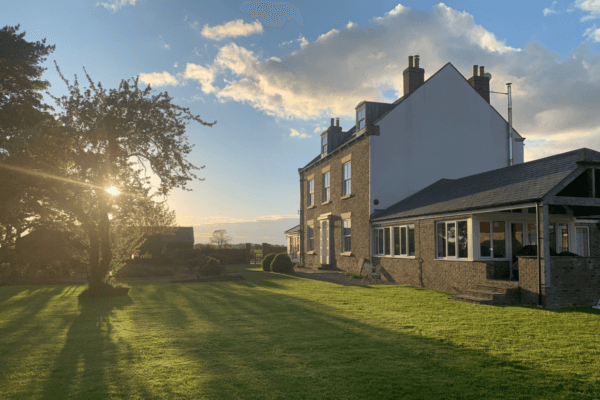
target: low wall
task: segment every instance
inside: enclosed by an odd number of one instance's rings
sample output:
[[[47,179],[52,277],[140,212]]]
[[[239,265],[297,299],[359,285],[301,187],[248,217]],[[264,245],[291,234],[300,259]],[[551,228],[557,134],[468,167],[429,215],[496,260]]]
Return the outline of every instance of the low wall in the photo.
[[[271,245],[263,242],[262,247],[262,251],[263,257],[264,257],[269,254],[277,254],[286,253],[287,255],[287,246],[281,246]]]
[[[542,285],[542,306],[549,309],[597,305],[600,298],[600,257],[560,257],[551,257],[550,286]],[[521,290],[521,300],[523,305],[537,305],[539,300],[538,266],[537,257],[519,257],[519,283]]]

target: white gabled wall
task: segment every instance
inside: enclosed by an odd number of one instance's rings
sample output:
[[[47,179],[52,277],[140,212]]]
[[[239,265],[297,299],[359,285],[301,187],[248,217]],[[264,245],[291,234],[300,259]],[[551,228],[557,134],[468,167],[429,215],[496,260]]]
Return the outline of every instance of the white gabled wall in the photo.
[[[370,167],[371,177],[370,212],[387,207],[409,196],[442,178],[454,179],[507,166],[508,160],[507,123],[469,84],[451,65],[447,65],[377,123],[380,135],[370,137],[371,148]],[[523,162],[523,143],[514,142],[513,158],[515,164]],[[373,203],[375,199],[379,200],[377,207]]]

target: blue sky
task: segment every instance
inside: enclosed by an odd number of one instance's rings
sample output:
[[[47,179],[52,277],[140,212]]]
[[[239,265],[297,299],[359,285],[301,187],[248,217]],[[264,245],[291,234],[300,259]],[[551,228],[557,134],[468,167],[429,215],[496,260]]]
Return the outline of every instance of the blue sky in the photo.
[[[484,65],[492,75],[492,90],[505,91],[507,82],[513,82],[514,126],[526,139],[525,158],[530,160],[582,147],[600,149],[600,0],[542,1],[449,1],[445,3],[430,1],[299,1],[287,3],[217,2],[140,0],[68,1],[41,1],[20,0],[2,4],[1,26],[21,24],[28,40],[46,39],[57,48],[45,64],[53,95],[67,93],[52,64],[55,59],[66,77],[83,76],[83,67],[106,87],[116,87],[121,80],[138,76],[157,91],[166,91],[180,104],[209,122],[218,121],[212,128],[189,124],[188,134],[195,147],[190,160],[198,166],[207,165],[198,175],[206,179],[189,185],[193,192],[174,191],[169,200],[181,226],[195,226],[196,242],[206,242],[212,231],[226,228],[235,242],[285,243],[283,231],[298,224],[299,192],[298,171],[319,152],[318,134],[328,125],[330,117],[338,117],[345,131],[354,125],[354,105],[363,100],[394,101],[402,90],[402,74],[408,55],[419,54],[427,78],[449,61],[468,78],[473,64]],[[506,116],[506,96],[492,95],[492,105]],[[281,18],[271,12],[279,6]]]

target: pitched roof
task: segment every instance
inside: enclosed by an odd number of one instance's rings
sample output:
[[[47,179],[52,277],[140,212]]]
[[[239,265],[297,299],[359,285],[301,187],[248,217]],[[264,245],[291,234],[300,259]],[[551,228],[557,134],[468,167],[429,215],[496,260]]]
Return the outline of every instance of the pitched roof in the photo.
[[[292,234],[297,233],[300,231],[300,225],[298,225],[290,229],[285,231],[284,233],[288,234]]]
[[[348,135],[346,139],[340,143],[334,148],[328,151],[328,155],[323,158],[326,158],[332,154],[339,148],[356,139],[355,132],[356,128],[354,125],[351,129],[346,132],[344,132]],[[320,154],[317,156],[306,165],[305,166],[300,169],[303,170],[314,164],[318,161],[322,159],[321,155]]]
[[[585,160],[600,161],[600,153],[584,148],[525,163],[502,168],[457,179],[442,179],[414,194],[392,205],[384,210],[374,212],[371,216],[371,221],[377,221],[452,212],[468,211],[540,200],[552,189],[571,173],[579,167],[577,161]]]

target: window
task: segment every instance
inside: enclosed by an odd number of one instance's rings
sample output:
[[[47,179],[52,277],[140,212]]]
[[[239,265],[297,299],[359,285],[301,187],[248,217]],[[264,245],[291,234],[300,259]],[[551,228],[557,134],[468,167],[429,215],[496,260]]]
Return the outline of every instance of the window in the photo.
[[[558,247],[557,252],[559,253],[565,251],[569,252],[569,238],[568,225],[564,224],[558,224]]]
[[[365,124],[365,107],[363,106],[362,108],[357,111],[357,119],[356,117],[357,123],[356,121],[357,130],[360,130],[364,128]]]
[[[451,258],[453,259],[468,258],[468,225],[466,220],[458,221],[436,222],[436,252],[437,258]],[[414,241],[414,232],[413,234],[413,243]]]
[[[485,258],[499,258],[501,259],[506,258],[506,238],[505,227],[506,223],[503,221],[480,221],[480,257]]]
[[[330,200],[330,171],[323,173],[323,202],[326,202]]]
[[[399,226],[379,228],[374,229],[374,247],[373,251],[374,255],[383,256],[415,256],[414,231],[414,225],[406,225],[404,226]]]
[[[328,153],[327,152],[327,136],[326,134],[321,137],[322,154]]]
[[[576,230],[577,252],[575,252],[581,256],[588,257],[590,256],[589,247],[589,227],[576,227]]]
[[[343,220],[342,221],[342,251],[345,252],[351,252],[351,223],[350,219],[345,219]]]
[[[348,162],[342,165],[342,196],[345,196],[351,194],[351,162]]]
[[[307,241],[308,241],[307,245],[307,249],[309,252],[314,251],[314,227],[310,225],[308,225],[307,228]]]
[[[308,182],[308,189],[307,206],[309,207],[314,205],[314,179],[309,181]]]

